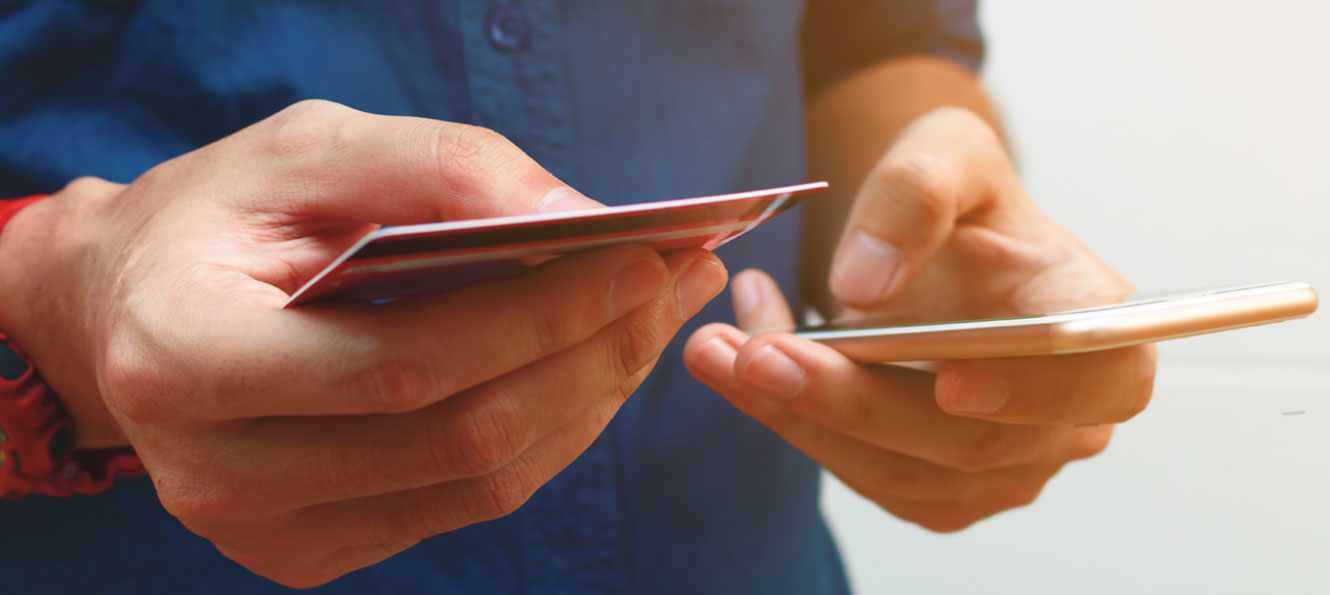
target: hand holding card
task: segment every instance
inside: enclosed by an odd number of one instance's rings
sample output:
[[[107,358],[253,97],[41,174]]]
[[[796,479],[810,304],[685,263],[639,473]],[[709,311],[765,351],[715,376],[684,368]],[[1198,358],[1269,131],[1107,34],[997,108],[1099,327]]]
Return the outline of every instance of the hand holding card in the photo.
[[[431,292],[513,275],[529,268],[529,264],[555,256],[626,243],[642,243],[662,252],[696,247],[712,250],[800,203],[804,195],[827,188],[825,181],[807,184],[717,196],[628,205],[591,210],[436,223],[383,228],[368,234],[292,295],[285,307],[334,298],[378,300]]]

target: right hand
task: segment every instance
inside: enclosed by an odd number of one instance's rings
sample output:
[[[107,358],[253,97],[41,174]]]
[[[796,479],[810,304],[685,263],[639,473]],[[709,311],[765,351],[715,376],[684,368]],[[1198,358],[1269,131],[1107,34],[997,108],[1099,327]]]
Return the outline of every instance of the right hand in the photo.
[[[283,310],[287,294],[376,224],[396,224],[536,212],[550,196],[564,208],[598,205],[573,192],[499,135],[476,127],[427,120],[369,115],[324,102],[307,101],[232,136],[156,167],[128,186],[85,178],[18,214],[0,239],[0,253],[12,266],[0,273],[0,325],[29,354],[71,412],[81,447],[133,445],[148,470],[164,508],[239,564],[288,586],[313,586],[384,559],[427,537],[508,514],[588,447],[646,375],[679,326],[721,290],[727,277],[717,258],[697,249],[662,257],[646,247],[628,246],[561,258],[517,277],[384,304],[338,303]]]

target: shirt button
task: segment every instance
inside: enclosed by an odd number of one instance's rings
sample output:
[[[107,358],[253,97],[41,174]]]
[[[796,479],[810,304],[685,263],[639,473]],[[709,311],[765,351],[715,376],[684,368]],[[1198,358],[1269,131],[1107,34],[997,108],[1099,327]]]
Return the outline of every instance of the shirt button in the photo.
[[[488,10],[486,17],[486,33],[491,44],[496,50],[504,52],[518,51],[526,47],[529,37],[529,30],[523,12],[517,6],[496,6]]]

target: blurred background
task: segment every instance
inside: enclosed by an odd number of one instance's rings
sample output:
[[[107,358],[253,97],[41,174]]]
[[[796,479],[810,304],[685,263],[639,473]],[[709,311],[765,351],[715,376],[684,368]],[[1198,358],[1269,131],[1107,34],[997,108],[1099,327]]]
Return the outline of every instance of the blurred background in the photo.
[[[1154,401],[1146,412],[1119,428],[1114,442],[1104,455],[1066,467],[1032,507],[1005,513],[958,534],[938,535],[893,519],[828,476],[822,500],[859,593],[1330,593],[1330,34],[1330,3],[1319,0],[1118,0],[1110,2],[1006,0],[980,3],[990,50],[985,80],[1002,113],[1026,184],[1036,200],[1141,289],[1154,291],[1271,280],[1308,280],[1322,292],[1322,311],[1306,320],[1163,344]]]

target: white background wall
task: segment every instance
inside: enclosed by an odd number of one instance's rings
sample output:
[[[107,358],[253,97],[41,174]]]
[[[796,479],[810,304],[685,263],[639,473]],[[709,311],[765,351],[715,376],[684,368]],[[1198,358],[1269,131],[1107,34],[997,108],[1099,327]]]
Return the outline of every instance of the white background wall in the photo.
[[[1127,0],[1088,2],[1057,0],[991,0],[981,7],[991,52],[985,79],[1005,115],[1028,188],[1039,202],[1142,289],[1161,290],[1289,278],[1314,283],[1330,304],[1330,3],[1323,0]],[[1165,344],[1153,404],[1144,414],[1120,428],[1113,446],[1102,456],[1067,467],[1035,505],[995,517],[957,535],[936,535],[892,519],[829,477],[823,501],[859,593],[1330,593],[1330,312],[1301,321]]]

